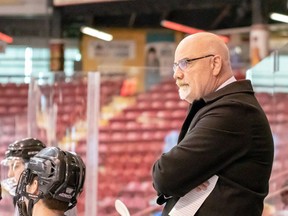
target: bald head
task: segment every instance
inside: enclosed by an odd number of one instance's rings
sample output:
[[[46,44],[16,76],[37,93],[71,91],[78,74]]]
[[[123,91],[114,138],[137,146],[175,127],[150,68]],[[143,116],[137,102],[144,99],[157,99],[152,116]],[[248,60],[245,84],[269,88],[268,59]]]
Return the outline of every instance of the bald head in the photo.
[[[230,73],[231,66],[230,68],[230,59],[229,52],[228,48],[222,39],[218,36],[212,33],[204,32],[200,32],[202,33],[198,33],[191,35],[188,36],[181,41],[178,46],[175,53],[175,57],[178,54],[180,59],[189,56],[197,57],[202,56],[209,54],[220,55],[222,59],[223,68],[226,72],[227,69]]]
[[[214,34],[206,32],[189,35],[180,42],[175,52],[174,69],[174,74],[173,76],[176,81],[176,83],[179,87],[179,94],[181,98],[191,103],[193,100],[197,99],[217,90],[223,83],[233,76],[231,67],[228,47],[220,37]]]

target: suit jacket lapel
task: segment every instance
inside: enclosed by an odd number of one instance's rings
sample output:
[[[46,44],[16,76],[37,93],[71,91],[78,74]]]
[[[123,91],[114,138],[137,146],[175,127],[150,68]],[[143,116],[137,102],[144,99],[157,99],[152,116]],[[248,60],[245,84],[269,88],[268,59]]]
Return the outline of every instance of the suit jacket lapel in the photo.
[[[198,100],[195,100],[191,106],[190,104],[189,110],[190,108],[188,115],[186,117],[181,129],[178,139],[178,143],[182,142],[181,141],[185,136],[193,119],[195,115],[201,108],[205,106],[205,101],[202,99]]]

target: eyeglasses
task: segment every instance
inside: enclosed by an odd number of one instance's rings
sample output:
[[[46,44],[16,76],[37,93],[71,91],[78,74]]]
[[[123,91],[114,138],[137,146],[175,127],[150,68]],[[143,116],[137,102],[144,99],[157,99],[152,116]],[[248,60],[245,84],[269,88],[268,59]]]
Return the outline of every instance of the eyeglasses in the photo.
[[[181,71],[185,71],[187,68],[189,63],[193,62],[194,61],[206,58],[216,56],[212,54],[208,54],[210,55],[203,56],[201,57],[188,59],[186,58],[178,61],[178,63],[174,63],[173,66],[173,71],[175,72],[177,71],[177,67],[179,67]]]

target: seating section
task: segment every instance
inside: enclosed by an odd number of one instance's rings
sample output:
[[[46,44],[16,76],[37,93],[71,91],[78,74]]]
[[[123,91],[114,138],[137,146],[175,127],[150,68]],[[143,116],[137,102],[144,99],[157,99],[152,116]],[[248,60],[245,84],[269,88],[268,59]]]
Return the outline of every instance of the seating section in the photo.
[[[36,105],[39,112],[45,112],[49,117],[51,110],[54,104],[57,108],[57,130],[56,137],[58,141],[65,136],[66,129],[72,126],[77,120],[86,118],[87,87],[87,83],[80,80],[81,81],[65,82],[57,82],[52,85],[45,85],[39,86],[39,93],[34,92]],[[28,95],[29,84],[19,84],[9,83],[0,85],[0,120],[1,126],[0,131],[1,136],[0,145],[2,144],[6,145],[19,138],[27,136],[27,117]],[[103,79],[100,86],[101,95],[100,96],[100,106],[109,103],[114,95],[119,95],[122,82],[121,78],[115,79],[112,78],[108,79]],[[41,128],[41,122],[38,131],[42,136],[38,138],[46,139],[45,128]],[[36,120],[41,121],[41,116]],[[47,121],[47,117],[42,120]]]
[[[151,168],[155,160],[163,151],[166,136],[172,131],[179,130],[188,110],[188,103],[179,99],[175,81],[168,80],[152,87],[149,91],[136,96],[136,103],[127,107],[115,116],[111,118],[106,125],[101,125],[99,131],[99,158],[98,189],[98,216],[117,215],[114,205],[115,198],[121,199],[128,207],[132,214],[140,211],[150,206],[150,201],[156,197],[152,186],[151,175]],[[87,82],[75,82],[63,83],[59,82],[51,86],[40,86],[39,90],[40,94],[39,100],[35,99],[39,104],[37,112],[47,112],[47,108],[54,104],[57,108],[57,127],[56,140],[62,140],[67,134],[67,128],[72,128],[80,121],[86,121]],[[256,96],[266,114],[272,129],[275,145],[275,158],[271,178],[269,195],[273,196],[281,187],[288,176],[285,172],[288,167],[288,159],[287,155],[288,149],[288,141],[286,129],[288,125],[288,112],[286,108],[288,104],[288,93],[271,94],[262,92],[257,92]],[[27,136],[27,108],[28,84],[7,84],[0,86],[0,159],[1,161],[8,144],[15,140]],[[119,95],[121,87],[121,80],[108,80],[101,81],[101,106],[110,102],[114,95]],[[86,138],[77,141],[76,150],[86,161]],[[47,129],[43,125],[46,120],[42,115],[42,124],[38,122],[38,138],[47,139]],[[84,215],[85,201],[85,190],[78,203],[79,215]]]
[[[136,104],[127,108],[119,115],[111,119],[108,126],[100,128],[100,163],[98,195],[99,201],[99,215],[118,215],[115,213],[114,202],[116,197],[122,200],[128,207],[132,214],[148,207],[151,200],[155,194],[153,190],[151,179],[151,168],[154,162],[163,149],[165,136],[172,130],[179,129],[186,114],[188,103],[180,101],[174,81],[168,81],[154,87],[151,91],[138,95]],[[284,107],[288,100],[285,100],[280,103],[277,98],[284,98],[288,94],[276,95],[271,95],[267,93],[256,93],[256,96],[267,115],[269,119],[275,140],[275,161],[273,167],[270,186],[270,194],[280,189],[287,176],[282,174],[287,170],[288,162],[287,152],[288,148],[287,143],[287,136],[285,136],[285,129],[288,125],[286,118]],[[275,100],[275,104],[270,102]]]
[[[126,108],[119,114],[111,118],[108,124],[100,127],[99,136],[99,158],[98,189],[98,216],[117,215],[114,205],[115,198],[121,199],[128,207],[132,214],[140,211],[150,206],[150,202],[155,198],[155,192],[153,189],[151,179],[151,168],[155,160],[163,151],[165,137],[170,131],[179,129],[186,114],[188,106],[186,102],[180,101],[174,81],[167,81],[153,87],[150,91],[140,94],[136,98],[136,103]],[[287,140],[285,137],[285,129],[288,125],[285,125],[285,118],[274,117],[287,112],[283,110],[283,105],[276,104],[276,98],[286,97],[286,94],[280,96],[272,95],[265,93],[256,93],[256,96],[267,115],[270,121],[275,140],[275,161],[273,167],[270,188],[270,195],[279,189],[287,176],[281,175],[287,168]],[[85,157],[86,151],[86,144],[84,139],[77,146],[76,151]],[[83,198],[79,200],[78,208],[83,212],[85,204]],[[273,107],[282,113],[280,114],[274,111]]]
[[[121,199],[128,207],[132,214],[148,207],[150,200],[156,196],[152,186],[151,175],[151,168],[155,160],[163,151],[165,136],[173,130],[179,129],[184,118],[188,107],[188,103],[180,100],[178,94],[174,81],[169,80],[153,87],[149,92],[139,94],[136,98],[136,103],[126,108],[118,115],[110,119],[108,125],[100,127],[99,136],[99,171],[98,180],[99,184],[98,189],[98,216],[116,215],[114,204],[116,198]],[[85,156],[85,140],[75,149]]]
[[[281,188],[284,183],[288,178],[288,156],[287,158],[288,150],[288,139],[287,135],[288,121],[288,113],[287,109],[288,105],[288,93],[276,93],[272,94],[261,92],[257,92],[256,96],[260,104],[265,112],[270,124],[273,135],[274,141],[274,160],[271,178],[268,198],[278,200],[278,202],[273,201],[277,208],[277,205],[281,205],[281,201],[279,201],[279,193],[277,193]]]
[[[50,85],[42,86],[40,88],[42,100],[40,103],[45,99],[45,103],[39,104],[42,110],[45,110],[44,114],[49,115],[49,112],[53,108],[57,107],[57,123],[56,121],[57,129],[56,136],[57,140],[61,140],[67,133],[67,129],[71,129],[77,121],[84,120],[86,119],[87,101],[87,82],[82,80],[77,80],[72,82],[58,82],[51,86]],[[120,91],[121,83],[122,79],[102,79],[100,87],[100,107],[110,102],[114,95],[119,95]],[[49,109],[48,114],[47,112],[47,108]]]
[[[25,124],[27,121],[27,106],[28,88],[28,84],[19,84],[9,83],[7,84],[0,84],[0,138],[1,136],[0,142],[0,146],[1,150],[6,148],[7,145],[16,139],[24,136],[27,132],[27,127]],[[0,158],[1,160],[2,151],[0,153]]]
[[[53,111],[56,115],[56,122],[55,126],[56,132],[56,139],[59,143],[67,134],[71,132],[74,125],[77,121],[86,120],[87,84],[85,80],[84,81],[80,80],[80,81],[63,82],[59,81],[52,85],[42,85],[34,89],[33,103],[35,104],[37,121],[36,129],[37,137],[47,144],[49,138],[48,136],[52,129],[51,125],[53,116]],[[27,121],[28,92],[29,84],[14,84],[10,83],[1,85],[0,86],[0,161],[2,160],[8,145],[16,140],[27,137]],[[115,79],[110,77],[110,79],[101,79],[100,89],[101,93],[100,98],[100,107],[112,100],[113,95],[119,95],[122,82],[122,78],[117,78]],[[0,211],[2,216],[2,205],[0,205]],[[3,210],[3,214],[10,214]]]
[[[0,84],[0,161],[1,161],[7,148],[7,145],[17,139],[21,138],[27,134],[27,124],[26,126],[27,118],[27,108],[28,84],[19,84],[10,83],[6,84]],[[0,208],[1,216],[7,216],[13,214],[13,208],[11,196],[6,193],[2,193],[3,198],[0,202]]]

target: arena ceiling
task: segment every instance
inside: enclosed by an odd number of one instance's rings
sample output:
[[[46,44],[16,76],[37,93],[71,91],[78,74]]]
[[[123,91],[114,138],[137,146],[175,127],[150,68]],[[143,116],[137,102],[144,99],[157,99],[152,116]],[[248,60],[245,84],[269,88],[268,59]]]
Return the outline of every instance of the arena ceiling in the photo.
[[[161,28],[160,24],[162,20],[168,20],[192,27],[210,31],[243,27],[248,27],[257,22],[265,22],[269,24],[273,24],[278,23],[268,18],[269,13],[274,12],[287,14],[287,0],[191,0],[117,0],[117,1],[58,6],[53,8],[53,16],[48,18],[43,16],[19,17],[8,16],[2,17],[0,13],[0,31],[15,36],[45,36],[53,34],[60,34],[64,37],[78,37],[80,27],[86,25],[98,28],[116,27],[127,28]],[[260,6],[251,2],[261,2]],[[49,0],[52,6],[53,0]]]
[[[161,20],[167,20],[200,29],[207,30],[229,29],[234,28],[251,26],[252,22],[257,22],[276,23],[267,17],[271,12],[275,12],[287,14],[287,0],[257,0],[253,7],[253,0],[222,0],[220,1],[214,0],[131,0],[127,1],[108,2],[95,4],[85,4],[61,7],[57,8],[62,15],[63,29],[72,29],[84,23],[97,27],[114,27],[137,28],[159,28]],[[260,13],[266,18],[259,20]],[[262,3],[257,6],[257,1]],[[256,9],[252,10],[254,6]]]

